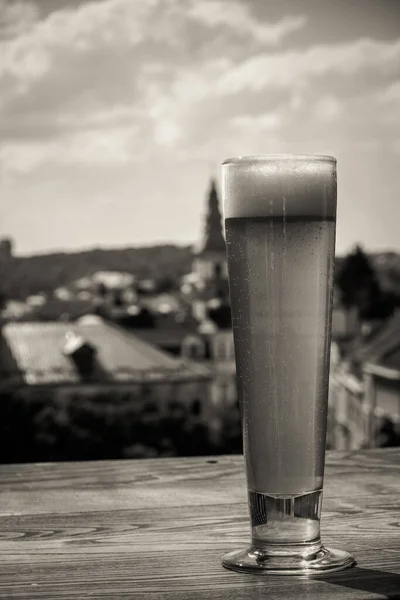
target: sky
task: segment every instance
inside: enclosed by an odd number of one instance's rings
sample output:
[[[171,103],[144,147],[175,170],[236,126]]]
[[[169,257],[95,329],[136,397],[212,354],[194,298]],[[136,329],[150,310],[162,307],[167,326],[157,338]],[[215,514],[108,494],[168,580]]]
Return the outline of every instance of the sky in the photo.
[[[220,178],[222,160],[235,155],[275,153],[330,154],[338,159],[337,253],[345,254],[358,242],[368,250],[400,249],[400,8],[398,0],[194,0],[109,0],[86,2],[75,0],[0,1],[0,236],[11,236],[18,255],[87,248],[136,246],[167,242],[194,244],[201,236],[210,177]]]

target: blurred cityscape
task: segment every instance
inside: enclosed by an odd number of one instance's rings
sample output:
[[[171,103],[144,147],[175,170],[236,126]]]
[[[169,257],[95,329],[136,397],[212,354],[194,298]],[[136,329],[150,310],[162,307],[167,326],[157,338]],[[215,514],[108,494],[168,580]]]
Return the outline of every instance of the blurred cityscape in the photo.
[[[229,300],[225,246],[217,184],[212,179],[205,195],[205,217],[203,236],[196,248],[170,245],[116,250],[103,250],[16,257],[11,237],[0,241],[1,288],[0,303],[0,461],[13,462],[200,455],[242,452],[240,416],[235,377],[235,362]],[[400,256],[393,252],[369,254],[357,246],[349,255],[336,259],[327,448],[351,449],[400,445]]]

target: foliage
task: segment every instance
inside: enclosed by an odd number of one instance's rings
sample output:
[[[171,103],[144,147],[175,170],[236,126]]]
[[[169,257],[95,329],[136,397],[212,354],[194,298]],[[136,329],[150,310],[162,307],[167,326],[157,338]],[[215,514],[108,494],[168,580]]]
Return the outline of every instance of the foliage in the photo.
[[[393,292],[385,291],[381,289],[378,293],[374,298],[368,310],[365,314],[366,318],[373,319],[385,319],[393,314],[395,309],[400,306],[400,295]]]
[[[337,276],[337,281],[341,294],[341,299],[344,305],[349,308],[355,306],[361,311],[365,309],[371,301],[372,294],[377,294],[378,284],[375,272],[368,257],[358,245],[353,252],[346,257]]]
[[[177,403],[175,408],[165,415],[159,413],[156,405],[143,406],[142,401],[131,393],[110,394],[104,393],[89,397],[77,393],[64,398],[57,397],[51,390],[34,393],[29,389],[29,396],[17,391],[0,394],[0,463],[112,459],[131,457],[143,458],[154,456],[188,456],[218,454],[241,451],[237,441],[237,427],[229,428],[220,446],[213,445],[209,438],[208,428],[200,422],[189,418],[184,405]]]
[[[59,287],[69,286],[82,277],[90,276],[99,271],[116,271],[129,273],[140,279],[153,279],[157,281],[156,292],[176,290],[179,277],[191,271],[193,255],[190,246],[160,245],[151,247],[116,249],[96,249],[88,251],[72,253],[57,253],[27,257],[13,258],[2,263],[1,298],[24,300],[28,296],[43,292],[50,294]],[[358,247],[354,252],[345,258],[337,257],[335,264],[335,281],[342,291],[343,301],[348,305],[363,303],[362,295],[376,294],[378,288],[389,294],[388,298],[384,297],[383,305],[393,304],[393,299],[398,306],[400,295],[400,261],[396,253],[367,255]],[[366,292],[365,287],[374,278],[373,289]],[[356,293],[362,284],[360,294]],[[380,261],[384,256],[385,262]]]
[[[395,252],[388,252],[384,253],[376,253],[370,255],[370,259],[376,271],[381,288],[385,291],[391,292],[399,296],[400,294],[400,256]]]
[[[67,315],[69,320],[73,321],[93,311],[93,306],[92,302],[88,301],[73,300],[67,301],[61,301],[50,299],[45,304],[35,307],[20,320],[35,321],[54,321],[62,319]]]
[[[222,427],[220,445],[222,454],[239,454],[243,452],[242,435],[240,416],[239,403],[236,402],[234,409],[226,413],[225,416]]]
[[[376,439],[376,443],[378,447],[400,447],[400,430],[390,418],[385,417],[382,421],[377,433]]]
[[[381,282],[382,277],[380,273],[374,266],[374,262],[363,251],[358,245],[353,252],[346,256],[336,274],[336,282],[340,290],[341,296],[341,300],[346,308],[357,307],[360,317],[366,319],[385,318],[391,315],[396,306],[400,306],[400,295],[395,290],[396,269],[392,266],[385,271],[386,283],[389,278],[392,283],[392,289],[383,289]]]
[[[162,293],[167,293],[171,292],[176,291],[179,286],[177,284],[177,279],[170,275],[164,275],[157,280],[156,292],[161,294]]]
[[[208,314],[211,320],[219,326],[222,329],[230,328],[232,326],[231,311],[230,306],[226,304],[223,304],[217,308],[208,310]]]

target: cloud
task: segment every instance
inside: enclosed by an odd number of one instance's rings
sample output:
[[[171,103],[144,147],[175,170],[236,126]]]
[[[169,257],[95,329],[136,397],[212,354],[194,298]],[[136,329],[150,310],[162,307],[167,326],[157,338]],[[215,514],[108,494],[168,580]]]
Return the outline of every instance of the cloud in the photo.
[[[248,59],[237,66],[233,66],[227,73],[222,75],[218,83],[216,91],[222,95],[234,94],[243,91],[258,91],[270,88],[301,88],[307,85],[310,80],[329,74],[346,76],[379,69],[384,73],[388,73],[399,70],[400,60],[400,37],[398,40],[385,42],[368,39],[362,39],[341,44],[319,45],[313,46],[302,51],[288,51],[280,53],[262,53]]]
[[[378,100],[384,103],[400,103],[400,81],[395,81],[381,91],[377,94]]]
[[[42,141],[6,142],[0,148],[0,164],[5,174],[19,173],[24,174],[42,166],[49,168],[52,164],[65,165],[112,166],[126,165],[135,162],[144,162],[148,157],[148,147],[145,139],[136,125],[108,130],[87,131],[71,134],[66,134],[51,140]]]
[[[296,150],[296,146],[337,145],[345,138],[347,145],[351,144],[352,134],[359,144],[370,134],[381,140],[390,139],[394,133],[384,126],[385,114],[379,107],[375,93],[381,89],[385,81],[390,82],[400,75],[400,39],[386,42],[358,40],[339,44],[315,45],[295,52],[288,50],[270,53],[260,52],[236,65],[228,58],[208,62],[189,73],[184,69],[179,70],[168,94],[171,109],[181,116],[192,115],[193,119],[186,118],[188,137],[210,150],[206,137],[210,135],[219,140],[219,147],[225,148],[227,136],[229,140],[228,155],[232,154],[236,147],[242,155],[247,148],[251,153],[273,149],[272,144],[284,151]],[[261,133],[267,127],[275,135],[266,137]],[[275,114],[272,120],[263,121],[263,115]],[[232,127],[235,123],[236,140],[232,138]],[[230,122],[230,131],[225,127]]]
[[[246,43],[253,38],[261,43],[275,45],[286,36],[305,25],[304,17],[286,17],[272,24],[260,24],[252,17],[248,8],[238,2],[231,2],[228,11],[225,2],[214,0],[187,0],[183,4],[177,0],[162,2],[155,0],[136,2],[130,0],[110,0],[106,2],[89,2],[74,9],[63,9],[52,13],[43,21],[39,22],[29,30],[2,44],[0,63],[0,82],[6,78],[9,85],[14,78],[17,91],[19,79],[24,82],[22,92],[54,68],[64,68],[76,60],[86,61],[94,52],[98,58],[112,55],[116,66],[118,58],[125,67],[124,54],[128,52],[136,63],[135,49],[139,49],[139,59],[142,51],[141,44],[145,42],[157,50],[162,43],[166,46],[164,58],[173,57],[173,63],[178,57],[174,50],[180,54],[179,62],[185,62],[185,53],[181,52],[183,46],[190,46],[190,33],[192,29],[203,29],[197,40],[197,49],[191,48],[197,53],[215,38],[215,28],[223,26],[219,36],[227,43],[230,36],[244,36]]]
[[[182,115],[188,110],[206,112],[212,104],[224,102],[228,119],[231,105],[235,98],[240,98],[242,106],[246,104],[255,105],[258,97],[258,106],[254,110],[261,114],[265,111],[265,104],[274,99],[277,93],[285,95],[275,101],[282,103],[290,102],[292,112],[298,112],[305,104],[309,106],[319,102],[315,109],[320,118],[330,119],[339,116],[341,109],[339,95],[346,97],[346,87],[354,87],[353,93],[358,94],[362,93],[363,81],[367,81],[369,90],[381,82],[382,78],[392,79],[400,74],[400,39],[386,42],[370,40],[358,40],[340,44],[318,45],[295,51],[289,50],[278,52],[259,52],[237,64],[227,56],[208,60],[195,68],[189,69],[185,66],[176,69],[175,77],[162,100],[163,105]]]
[[[161,121],[156,124],[155,129],[155,133],[154,135],[156,143],[162,146],[170,147],[174,146],[181,136],[181,132],[179,126],[175,123],[171,121]]]
[[[316,117],[320,120],[325,121],[331,121],[336,119],[342,115],[343,111],[343,104],[337,97],[330,95],[322,97],[320,100],[318,100],[314,108],[314,113]]]
[[[307,19],[303,16],[286,16],[275,23],[262,23],[251,14],[248,6],[237,2],[230,2],[228,9],[226,2],[216,0],[212,0],[208,2],[197,2],[192,5],[188,12],[188,16],[195,19],[196,21],[213,29],[228,28],[239,35],[243,35],[250,38],[252,37],[257,41],[264,44],[273,45],[277,44],[290,34],[304,27]]]
[[[246,115],[241,115],[234,117],[231,121],[231,125],[238,130],[244,131],[248,134],[255,131],[258,132],[273,131],[277,129],[281,122],[281,117],[277,110],[276,112],[260,114],[253,117]]]
[[[10,2],[7,0],[0,0],[0,40],[9,39],[13,38],[27,31],[38,21],[39,15],[36,5],[32,2],[27,2],[16,0]]]
[[[379,129],[383,116],[374,109],[380,103],[395,103],[399,92],[392,80],[399,75],[400,40],[382,41],[367,39],[297,48],[291,47],[291,35],[306,26],[305,16],[285,15],[272,22],[259,18],[247,2],[214,0],[148,0],[144,2],[129,0],[110,0],[102,2],[89,2],[55,11],[42,21],[26,7],[25,24],[19,28],[17,19],[12,33],[0,43],[0,132],[2,169],[14,173],[26,173],[46,164],[122,165],[159,152],[206,158],[206,153],[263,146],[266,138],[278,146],[296,136],[301,142],[311,130],[319,138],[339,135],[331,125],[340,118],[344,122],[354,116],[348,130],[363,137],[356,109],[373,124],[365,129]],[[366,81],[372,92],[364,104],[362,99],[348,100],[345,87],[359,80]],[[379,80],[381,97],[373,90]],[[279,49],[284,40],[286,49]]]

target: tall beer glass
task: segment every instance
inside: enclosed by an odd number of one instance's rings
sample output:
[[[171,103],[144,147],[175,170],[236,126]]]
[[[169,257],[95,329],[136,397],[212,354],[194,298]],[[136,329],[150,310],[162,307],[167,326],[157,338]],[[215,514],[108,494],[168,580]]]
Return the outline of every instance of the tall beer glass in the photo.
[[[223,557],[223,565],[234,570],[265,573],[302,575],[341,570],[353,564],[353,559],[347,552],[327,549],[321,545],[320,524],[326,437],[336,213],[336,159],[324,156],[267,155],[229,159],[223,163],[223,188],[229,279],[239,398],[241,411],[252,540],[249,549],[232,552]]]

